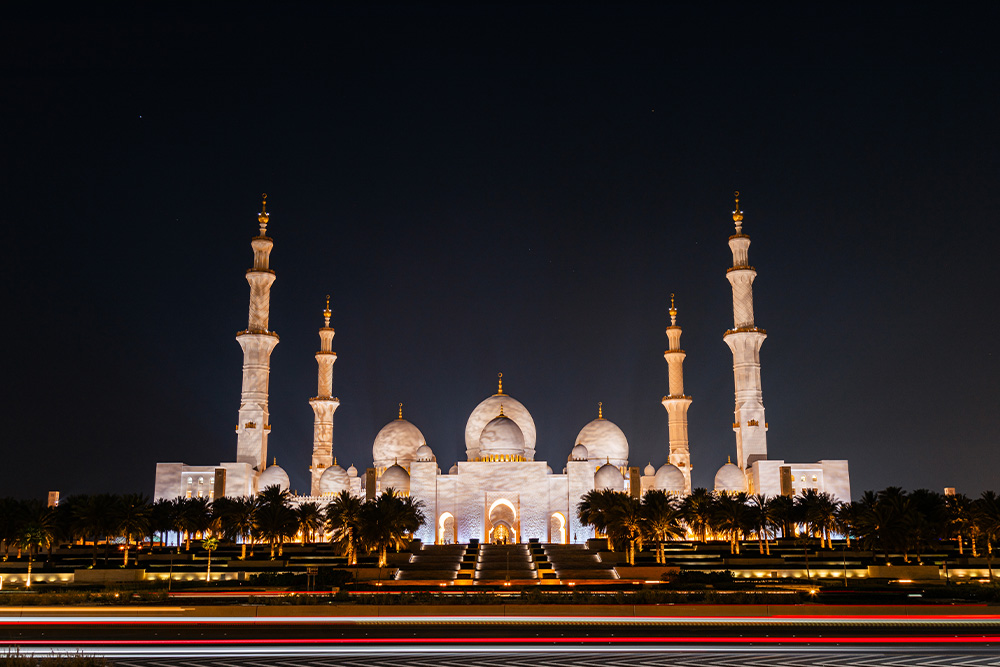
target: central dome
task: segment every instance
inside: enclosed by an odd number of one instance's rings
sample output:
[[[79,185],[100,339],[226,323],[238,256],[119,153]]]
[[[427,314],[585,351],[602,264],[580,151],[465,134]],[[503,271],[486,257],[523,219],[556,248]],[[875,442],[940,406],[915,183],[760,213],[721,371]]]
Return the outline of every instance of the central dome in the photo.
[[[376,468],[385,468],[397,463],[407,465],[417,458],[417,450],[426,442],[420,430],[407,420],[400,418],[385,425],[376,436],[373,446],[373,461]]]
[[[529,412],[520,402],[510,396],[503,393],[501,388],[498,393],[483,400],[473,411],[468,420],[465,433],[465,439],[467,451],[467,459],[472,461],[480,456],[479,447],[480,440],[484,429],[488,423],[499,415],[502,407],[504,415],[518,425],[523,437],[523,454],[526,460],[534,461],[536,438],[536,429],[535,424]]]
[[[515,422],[502,413],[487,424],[482,431],[479,442],[478,458],[485,458],[493,456],[525,458],[525,440],[522,430]]]
[[[586,425],[580,432],[576,439],[576,444],[586,446],[590,461],[609,463],[616,466],[627,466],[629,451],[628,442],[623,432],[617,425],[603,417],[599,417]]]

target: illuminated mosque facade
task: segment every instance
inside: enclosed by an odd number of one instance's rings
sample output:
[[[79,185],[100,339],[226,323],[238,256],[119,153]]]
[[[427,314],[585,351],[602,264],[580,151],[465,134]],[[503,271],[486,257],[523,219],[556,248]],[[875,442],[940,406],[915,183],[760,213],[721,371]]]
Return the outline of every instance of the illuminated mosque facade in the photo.
[[[629,442],[619,426],[605,418],[599,404],[597,418],[585,425],[568,449],[568,457],[560,473],[545,461],[537,461],[535,420],[524,405],[504,391],[501,373],[496,393],[483,399],[470,414],[465,429],[466,457],[443,472],[434,453],[415,424],[404,418],[401,404],[397,418],[380,429],[373,442],[372,466],[360,472],[353,466],[345,470],[335,462],[333,443],[334,416],[340,401],[332,395],[332,369],[338,355],[331,349],[335,331],[330,326],[329,296],[319,337],[317,395],[310,399],[314,420],[309,496],[293,496],[293,502],[327,502],[343,490],[366,499],[390,489],[422,501],[428,520],[415,535],[425,543],[506,542],[582,542],[594,535],[593,529],[578,522],[575,508],[585,494],[596,489],[611,489],[639,496],[652,488],[683,497],[692,491],[687,415],[692,398],[684,394],[681,332],[672,295],[667,350],[669,393],[661,401],[668,414],[669,454],[660,467],[629,467]],[[742,232],[743,216],[736,193],[735,233],[729,240],[734,265],[726,272],[733,291],[734,325],[724,336],[734,359],[736,460],[725,463],[715,475],[715,491],[794,495],[811,488],[842,501],[851,499],[847,460],[825,460],[810,464],[792,464],[768,458],[759,353],[767,333],[754,324],[752,284],[757,272],[748,263],[749,238]],[[266,194],[258,220],[260,233],[252,239],[253,267],[245,273],[250,287],[248,326],[236,336],[244,354],[241,401],[238,416],[236,461],[198,467],[177,462],[157,463],[154,498],[248,496],[274,485],[289,489],[289,475],[277,464],[268,465],[268,385],[271,354],[279,338],[269,327],[270,288],[276,276],[269,263],[273,241],[267,234]]]

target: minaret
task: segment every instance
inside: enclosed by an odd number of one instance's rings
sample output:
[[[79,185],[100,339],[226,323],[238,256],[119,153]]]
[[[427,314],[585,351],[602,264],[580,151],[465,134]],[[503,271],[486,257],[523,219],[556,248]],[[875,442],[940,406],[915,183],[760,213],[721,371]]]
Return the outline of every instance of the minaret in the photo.
[[[735,418],[733,426],[736,435],[737,453],[736,465],[747,471],[755,461],[767,458],[766,434],[767,428],[762,400],[759,351],[766,337],[766,332],[756,327],[754,321],[752,284],[756,276],[756,270],[748,264],[749,237],[742,233],[743,214],[739,206],[739,192],[735,192],[736,209],[733,213],[736,233],[728,239],[733,256],[733,266],[727,270],[727,278],[732,285],[734,317],[734,328],[725,333],[724,340],[732,350],[734,363],[735,399]]]
[[[669,455],[668,462],[681,470],[685,480],[685,494],[692,492],[687,413],[692,401],[692,397],[684,395],[683,378],[683,364],[686,354],[680,347],[681,328],[676,324],[677,312],[674,301],[674,296],[672,293],[670,311],[671,324],[666,330],[670,348],[663,354],[669,366],[669,388],[670,394],[661,400],[668,413],[669,439]]]
[[[329,306],[330,296],[327,294],[324,314],[324,325],[319,331],[321,342],[321,350],[316,353],[315,357],[318,364],[318,385],[317,396],[309,400],[314,413],[314,437],[312,458],[310,467],[311,477],[311,495],[316,496],[320,495],[319,480],[326,468],[333,464],[332,443],[333,416],[339,405],[339,399],[332,397],[332,367],[337,358],[336,353],[332,351],[332,342],[335,332],[330,326],[331,312]]]
[[[252,239],[251,245],[254,253],[254,266],[245,274],[250,287],[249,317],[247,329],[238,333],[236,337],[244,352],[241,404],[239,411],[239,421],[236,431],[238,436],[237,461],[248,463],[259,471],[263,471],[266,465],[267,451],[267,440],[270,429],[268,407],[268,389],[270,356],[279,339],[276,333],[268,330],[270,288],[276,276],[269,266],[269,255],[274,243],[266,234],[269,215],[266,211],[266,194],[263,194],[262,212],[258,215],[259,235]]]

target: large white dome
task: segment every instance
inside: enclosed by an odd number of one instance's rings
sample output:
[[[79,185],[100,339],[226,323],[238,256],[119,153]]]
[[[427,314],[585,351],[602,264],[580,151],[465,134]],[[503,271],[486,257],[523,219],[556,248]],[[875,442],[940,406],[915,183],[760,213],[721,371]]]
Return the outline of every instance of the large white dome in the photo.
[[[720,492],[743,492],[747,491],[747,480],[743,471],[737,466],[729,462],[721,467],[716,474],[714,482],[715,491]]]
[[[405,419],[400,418],[386,424],[378,433],[373,443],[373,461],[376,468],[385,468],[397,463],[407,465],[417,458],[417,451],[425,442],[424,437],[417,427]]]
[[[380,489],[383,493],[389,489],[393,489],[396,493],[405,495],[409,493],[410,477],[406,470],[401,465],[392,465],[384,471],[379,480],[380,484]]]
[[[276,485],[283,490],[288,490],[290,485],[289,477],[285,471],[276,464],[267,467],[265,471],[261,474],[258,480],[258,491],[262,491],[268,487]]]
[[[685,479],[683,474],[679,468],[672,464],[666,463],[655,473],[653,488],[671,493],[683,494],[685,490]]]
[[[586,447],[591,461],[609,463],[616,466],[627,466],[629,450],[628,442],[622,430],[615,423],[603,418],[598,418],[587,424],[580,432],[576,439],[576,444],[580,444]]]
[[[609,489],[620,492],[624,490],[624,478],[620,470],[614,464],[605,464],[598,469],[594,478],[594,486],[595,490],[602,490]]]
[[[350,490],[350,478],[348,472],[335,463],[324,471],[321,476],[319,482],[320,495],[335,495],[345,490]]]
[[[480,436],[478,458],[486,458],[491,456],[525,458],[525,439],[522,431],[515,421],[502,414],[493,419],[484,427]]]
[[[520,402],[506,394],[498,393],[482,401],[473,411],[468,420],[465,433],[465,439],[467,451],[467,460],[475,460],[479,455],[479,443],[483,430],[488,423],[500,414],[501,404],[505,416],[515,422],[522,432],[524,443],[524,458],[529,461],[534,460],[536,439],[536,429],[535,424],[529,412]]]

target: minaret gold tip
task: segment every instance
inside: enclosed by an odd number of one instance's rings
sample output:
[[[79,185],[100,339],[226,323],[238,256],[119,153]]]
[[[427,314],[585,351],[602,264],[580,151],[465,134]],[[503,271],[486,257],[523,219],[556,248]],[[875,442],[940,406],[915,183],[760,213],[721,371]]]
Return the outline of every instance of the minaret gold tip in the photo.
[[[676,326],[676,319],[677,311],[675,305],[675,295],[671,292],[671,304],[669,312],[671,319],[671,326]]]
[[[266,210],[266,193],[262,193],[262,209],[258,216],[258,220],[260,225],[260,236],[266,236],[266,229],[269,219],[269,215]]]
[[[503,395],[502,378],[502,372],[498,374],[498,395]]]
[[[403,405],[404,404],[400,403],[398,405],[399,410],[398,411],[398,419],[401,420],[403,419],[402,409]]]
[[[743,213],[740,208],[739,201],[739,191],[735,191],[734,195],[735,199],[735,209],[733,212],[733,220],[736,225],[736,229],[737,233],[741,233],[741,230],[743,218]]]
[[[599,408],[599,412],[598,419],[603,419],[603,413],[602,408],[603,404],[604,403],[600,402],[598,404]]]
[[[329,293],[326,297],[326,305],[325,309],[323,313],[325,320],[325,327],[329,327],[331,312],[329,304],[330,302],[330,297]]]

